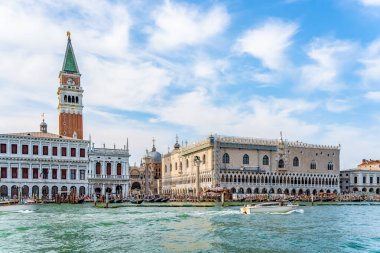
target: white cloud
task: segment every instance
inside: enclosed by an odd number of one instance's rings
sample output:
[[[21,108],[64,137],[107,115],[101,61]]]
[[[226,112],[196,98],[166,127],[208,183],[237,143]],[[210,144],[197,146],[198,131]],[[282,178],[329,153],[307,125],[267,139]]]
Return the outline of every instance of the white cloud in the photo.
[[[358,0],[359,2],[360,3],[365,6],[367,6],[380,7],[380,0]]]
[[[352,108],[352,105],[349,100],[345,99],[329,99],[326,104],[326,107],[328,111],[336,113],[343,112],[348,110]]]
[[[380,85],[380,74],[379,76],[380,70],[380,39],[378,39],[374,41],[367,47],[362,50],[362,56],[360,60],[359,58],[359,61],[363,66],[361,70],[359,70],[359,75],[361,76],[363,84],[366,86],[371,86],[369,85],[375,84]]]
[[[370,91],[372,92],[367,92],[365,96],[365,98],[366,98],[373,101],[378,102],[380,102],[380,92],[378,91]]]
[[[276,19],[271,19],[262,25],[247,31],[238,39],[234,47],[238,52],[247,53],[260,60],[264,66],[270,69],[279,70],[285,67],[287,62],[286,55],[286,50],[292,43],[292,38],[298,30],[298,24],[291,22],[287,22]]]
[[[308,47],[307,54],[314,63],[305,65],[301,68],[301,74],[300,79],[301,85],[301,89],[309,91],[318,90],[333,92],[341,89],[346,86],[340,78],[345,66],[354,56],[354,50],[356,46],[355,44],[347,41],[324,39],[319,38],[312,41]]]
[[[167,50],[176,49],[182,46],[186,45],[190,46],[205,43],[210,39],[224,31],[229,22],[229,16],[225,8],[219,5],[213,7],[207,11],[202,11],[197,7],[192,5],[173,3],[170,1],[165,1],[164,5],[160,7],[153,12],[154,27],[150,28],[150,37],[149,41],[150,47],[156,50]]]

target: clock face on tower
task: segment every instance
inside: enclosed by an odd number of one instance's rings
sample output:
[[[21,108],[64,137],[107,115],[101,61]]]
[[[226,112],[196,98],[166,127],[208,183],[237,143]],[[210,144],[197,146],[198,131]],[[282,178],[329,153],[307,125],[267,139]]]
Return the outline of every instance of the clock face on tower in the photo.
[[[75,85],[75,83],[73,79],[72,78],[68,78],[67,83],[66,81],[67,85]]]

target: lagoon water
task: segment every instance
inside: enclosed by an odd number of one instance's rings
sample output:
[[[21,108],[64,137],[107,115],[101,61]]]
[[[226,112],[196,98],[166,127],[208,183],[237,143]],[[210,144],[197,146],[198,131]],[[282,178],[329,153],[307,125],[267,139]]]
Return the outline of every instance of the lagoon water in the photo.
[[[380,252],[380,206],[324,206],[304,207],[300,210],[284,214],[265,214],[241,215],[238,207],[218,208],[197,208],[185,207],[181,208],[161,207],[131,207],[102,209],[94,208],[91,204],[77,205],[40,205],[38,210],[13,213],[0,212],[0,252]]]

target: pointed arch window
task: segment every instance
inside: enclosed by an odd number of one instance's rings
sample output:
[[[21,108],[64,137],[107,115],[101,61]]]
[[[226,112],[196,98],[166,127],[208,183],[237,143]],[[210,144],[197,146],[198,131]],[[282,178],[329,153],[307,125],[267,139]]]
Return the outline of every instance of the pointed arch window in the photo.
[[[243,164],[247,165],[248,163],[249,165],[249,157],[246,153],[243,157]]]
[[[332,162],[329,162],[327,167],[329,171],[330,170],[333,170],[333,166],[334,167]]]
[[[280,159],[278,163],[278,168],[284,168],[284,160],[282,159]]]
[[[226,164],[230,163],[230,158],[228,153],[225,153],[223,156],[223,163]]]
[[[316,162],[313,160],[310,165],[310,169],[311,169],[315,170],[316,168]]]
[[[294,157],[293,162],[293,167],[299,167],[299,158],[298,157]]]
[[[266,155],[264,155],[262,163],[264,164],[262,165],[269,165],[269,157]]]

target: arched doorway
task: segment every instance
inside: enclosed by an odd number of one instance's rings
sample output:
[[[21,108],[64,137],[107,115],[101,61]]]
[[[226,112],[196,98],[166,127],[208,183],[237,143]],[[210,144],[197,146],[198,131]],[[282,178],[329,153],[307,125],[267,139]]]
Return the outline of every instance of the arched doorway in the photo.
[[[354,189],[353,187],[353,192],[357,192],[358,190],[359,189],[355,187]]]
[[[265,188],[262,189],[262,194],[267,194],[267,189]]]
[[[366,188],[362,188],[362,192],[367,192],[367,189]]]
[[[101,195],[101,193],[102,189],[98,187],[96,188],[95,189],[95,193],[97,196]]]
[[[131,190],[141,190],[141,184],[138,182],[134,182],[131,187]]]
[[[239,194],[244,194],[244,189],[242,188],[239,189]]]
[[[257,188],[255,188],[254,191],[255,194],[258,194],[259,193],[259,189]]]
[[[75,186],[71,186],[70,189],[70,194],[78,195],[77,194],[77,190]]]
[[[116,188],[116,194],[121,196],[122,194],[122,186],[121,185],[117,185]]]
[[[47,197],[48,199],[49,190],[48,185],[47,187],[46,185],[42,187],[42,197],[46,199]]]
[[[0,195],[2,197],[8,197],[8,187],[6,185],[2,185],[0,191],[1,192]]]
[[[278,189],[277,190],[277,194],[282,194],[282,189],[280,188]]]
[[[29,187],[26,185],[25,184],[22,188],[22,197],[24,198],[28,198],[29,196]]]
[[[303,190],[301,189],[299,189],[298,194],[298,195],[302,195],[303,194]]]
[[[325,192],[327,193],[331,193],[330,189],[329,189]]]
[[[107,192],[105,193],[112,193],[112,189],[109,187],[107,187],[105,191]]]
[[[234,193],[232,194],[236,193],[236,189],[235,188],[231,188],[231,193]]]
[[[371,187],[369,190],[370,193],[373,193],[374,191],[373,187],[372,189]]]
[[[297,190],[293,189],[292,188],[291,195],[296,195],[296,191]]]
[[[380,194],[380,189],[378,187],[376,190],[376,194]]]
[[[316,195],[317,194],[317,190],[315,188],[313,191],[313,195]]]
[[[270,194],[273,194],[275,192],[273,188],[272,187],[269,191]]]
[[[247,192],[246,190],[247,194],[252,194],[252,192],[251,188],[247,188]]]
[[[18,198],[18,187],[15,185],[14,184],[11,188],[11,198],[15,199]]]
[[[308,188],[306,191],[306,195],[309,196],[310,194],[310,190]]]
[[[61,189],[61,196],[65,199],[66,198],[68,194],[68,190],[67,186],[62,186]]]
[[[56,196],[58,195],[58,187],[57,186],[53,186],[52,189],[52,197],[53,199],[57,197]]]
[[[323,193],[324,193],[324,190],[322,189],[318,192]]]
[[[86,192],[86,191],[84,186],[80,186],[79,191],[79,196],[85,196]]]
[[[32,197],[35,198],[39,198],[39,187],[36,185],[35,184],[32,188]]]

